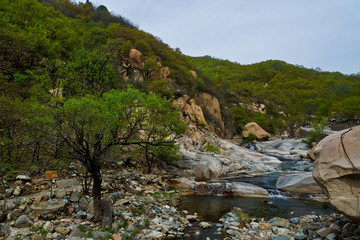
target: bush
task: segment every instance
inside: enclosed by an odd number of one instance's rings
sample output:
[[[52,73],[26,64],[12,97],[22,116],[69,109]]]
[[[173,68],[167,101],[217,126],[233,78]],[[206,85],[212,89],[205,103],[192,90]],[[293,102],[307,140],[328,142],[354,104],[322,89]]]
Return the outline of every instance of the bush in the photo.
[[[313,124],[313,128],[315,128],[311,131],[310,132],[309,136],[305,139],[305,142],[310,145],[314,142],[318,143],[321,140],[326,136],[323,131],[326,125],[326,121],[327,120],[323,119],[319,121],[315,121]]]
[[[218,147],[211,145],[207,145],[203,147],[205,151],[215,153],[219,153],[220,150],[219,147]]]

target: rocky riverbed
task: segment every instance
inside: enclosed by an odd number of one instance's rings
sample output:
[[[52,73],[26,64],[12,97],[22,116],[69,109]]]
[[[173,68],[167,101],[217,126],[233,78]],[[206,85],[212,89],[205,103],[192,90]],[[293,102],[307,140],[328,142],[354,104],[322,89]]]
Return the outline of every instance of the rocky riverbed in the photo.
[[[301,215],[293,213],[293,216],[269,219],[264,216],[253,216],[247,213],[245,209],[234,208],[218,219],[208,220],[204,219],[198,214],[188,210],[180,209],[178,203],[182,195],[191,194],[199,194],[206,195],[210,194],[230,195],[235,198],[249,197],[259,197],[271,203],[271,199],[267,200],[270,196],[268,190],[253,184],[235,181],[207,179],[197,180],[195,176],[185,178],[167,174],[154,175],[142,174],[135,169],[123,168],[105,171],[103,175],[102,195],[110,211],[104,213],[103,224],[93,224],[93,199],[83,192],[83,188],[78,180],[71,176],[55,181],[52,197],[50,191],[50,182],[42,177],[35,176],[31,178],[23,174],[8,180],[5,184],[6,188],[0,200],[0,239],[67,239],[71,240],[88,239],[224,239],[272,239],[276,240],[289,239],[360,239],[360,229],[358,225],[339,214],[335,213],[325,215],[316,213]],[[221,166],[223,173],[233,173],[240,170],[241,176],[260,176],[282,170],[277,158],[242,148],[228,142],[222,142],[222,153],[217,155],[208,153],[194,152],[195,156],[199,154],[206,157],[195,158],[194,162],[208,161],[207,155],[218,161],[220,155],[223,162]],[[289,172],[285,171],[286,175],[279,183],[287,192],[296,189],[303,189],[310,190],[305,186],[313,186],[313,182],[307,176],[298,176],[287,178]],[[236,171],[225,171],[232,165]],[[210,204],[207,208],[211,215],[212,208]],[[256,170],[253,166],[257,166],[261,171]],[[314,192],[318,191],[315,185]],[[288,153],[295,155],[294,151]]]

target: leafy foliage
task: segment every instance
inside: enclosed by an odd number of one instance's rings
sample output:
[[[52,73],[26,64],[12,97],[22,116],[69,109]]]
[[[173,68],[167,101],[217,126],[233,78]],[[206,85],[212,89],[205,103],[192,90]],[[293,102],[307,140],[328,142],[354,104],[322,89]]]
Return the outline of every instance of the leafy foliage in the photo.
[[[238,131],[240,131],[242,126],[249,121],[255,121],[265,129],[272,132],[286,130],[293,134],[302,125],[307,124],[320,117],[334,117],[330,114],[336,112],[338,116],[343,116],[354,120],[359,117],[360,112],[358,108],[359,104],[350,104],[350,102],[355,103],[359,101],[359,90],[360,77],[357,75],[344,75],[338,72],[321,72],[311,69],[307,69],[301,66],[292,65],[282,61],[272,60],[249,65],[242,65],[225,60],[216,59],[207,56],[203,57],[188,57],[188,60],[195,65],[198,70],[210,80],[209,84],[217,90],[222,102],[228,106],[232,106],[230,111]],[[255,103],[266,105],[266,114],[261,114],[244,109],[238,102],[246,104]]]

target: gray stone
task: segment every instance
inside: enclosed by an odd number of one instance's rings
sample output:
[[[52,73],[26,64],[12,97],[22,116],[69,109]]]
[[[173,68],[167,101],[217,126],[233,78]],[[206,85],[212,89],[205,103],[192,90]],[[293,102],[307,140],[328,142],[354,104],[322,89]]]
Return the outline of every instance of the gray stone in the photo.
[[[79,206],[86,208],[88,207],[89,203],[86,199],[85,197],[81,197],[79,201]]]
[[[306,234],[305,236],[305,234],[301,232],[297,232],[294,237],[296,240],[300,240],[307,239],[308,238]]]
[[[48,232],[52,232],[54,229],[54,225],[49,221],[48,221],[43,225],[43,229]]]
[[[82,195],[81,193],[77,191],[73,191],[71,194],[70,198],[68,199],[72,202],[77,202],[75,203],[79,202],[80,199]]]
[[[143,232],[146,238],[153,239],[159,239],[165,237],[165,234],[159,231],[147,229],[145,230],[143,230]]]
[[[291,223],[295,224],[299,224],[300,222],[300,220],[297,216],[296,218],[292,218],[288,221]]]
[[[13,192],[12,194],[15,196],[19,196],[21,194],[22,190],[20,186],[17,186]]]
[[[11,232],[8,230],[6,225],[2,223],[0,225],[0,232],[3,232],[7,235]]]
[[[80,182],[75,178],[70,178],[72,179],[67,179],[57,180],[56,183],[59,188],[64,188],[75,187],[80,185]]]
[[[16,180],[21,180],[23,182],[31,182],[32,181],[30,177],[26,175],[18,175],[16,178]]]
[[[260,187],[252,184],[240,182],[234,182],[230,183],[226,183],[226,187],[225,191],[227,191],[233,194],[234,196],[251,197],[269,198],[269,194],[266,189]]]
[[[273,218],[267,222],[273,226],[275,226],[287,228],[289,227],[289,221],[287,219],[276,217]]]
[[[288,236],[284,235],[279,235],[281,236],[272,237],[271,240],[290,240],[290,238]]]
[[[211,223],[205,222],[200,222],[199,225],[200,227],[205,228],[210,228],[212,226]]]
[[[33,223],[29,218],[28,216],[24,214],[24,215],[19,216],[15,222],[14,227],[18,228],[27,227],[30,225],[34,224]]]
[[[109,233],[107,232],[98,231],[94,231],[93,234],[93,238],[96,239],[105,239],[107,238]]]
[[[77,225],[74,225],[72,231],[70,232],[69,239],[74,238],[74,239],[78,238],[82,238],[84,235],[85,234],[81,231],[80,230]]]
[[[292,175],[280,176],[277,181],[276,186],[279,189],[284,191],[300,193],[322,193],[322,189],[321,188],[315,181],[312,175],[312,172],[303,172],[305,173],[296,174]]]
[[[56,200],[55,198],[55,200],[44,202],[35,203],[29,207],[36,213],[43,214],[45,214],[54,213],[58,211],[60,211],[64,209],[67,203],[61,200]]]
[[[325,227],[320,229],[316,232],[319,236],[323,237],[326,237],[328,235],[332,232],[332,229],[330,228]]]
[[[63,199],[66,194],[66,190],[59,189],[61,190],[57,190],[55,193],[55,197],[58,199]]]
[[[326,238],[328,240],[333,240],[337,239],[337,235],[334,233],[329,234]]]
[[[9,188],[5,190],[5,195],[8,197],[10,197],[13,193],[15,189],[13,188]]]

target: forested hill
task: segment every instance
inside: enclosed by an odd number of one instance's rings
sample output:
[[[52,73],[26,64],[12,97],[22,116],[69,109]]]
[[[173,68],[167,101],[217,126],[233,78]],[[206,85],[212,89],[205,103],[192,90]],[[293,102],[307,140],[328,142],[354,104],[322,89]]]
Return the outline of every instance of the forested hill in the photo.
[[[219,96],[224,104],[229,107],[232,117],[235,121],[237,126],[241,126],[251,119],[254,120],[269,131],[275,132],[281,129],[286,129],[293,134],[299,127],[326,118],[341,121],[354,121],[360,116],[360,75],[345,75],[338,72],[324,72],[319,69],[308,69],[301,66],[289,64],[283,61],[271,60],[249,65],[243,65],[224,60],[213,58],[209,56],[203,57],[191,57],[187,58],[203,75],[210,79],[212,88],[217,90]],[[257,111],[250,111],[260,105],[265,106],[266,114],[262,114]]]
[[[179,49],[173,49],[157,37],[140,30],[126,18],[112,15],[105,6],[94,6],[91,2],[81,3],[74,3],[69,0],[0,0],[0,95],[2,132],[6,129],[11,137],[12,128],[17,127],[29,105],[44,104],[49,98],[49,89],[59,90],[66,99],[88,95],[100,96],[112,89],[124,89],[129,83],[144,92],[153,92],[168,99],[185,95],[195,98],[201,92],[210,93],[219,99],[223,118],[227,127],[233,133],[241,131],[242,126],[249,121],[256,121],[260,126],[273,133],[285,131],[294,133],[300,126],[325,117],[343,117],[347,119],[355,119],[360,113],[360,77],[356,75],[347,76],[337,72],[333,73],[319,71],[272,60],[250,65],[242,65],[209,57],[194,58],[183,55]],[[135,62],[129,57],[130,49],[136,49],[140,52],[134,57],[140,61]]]

